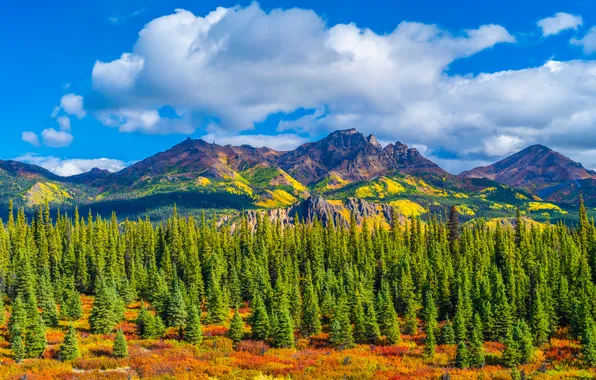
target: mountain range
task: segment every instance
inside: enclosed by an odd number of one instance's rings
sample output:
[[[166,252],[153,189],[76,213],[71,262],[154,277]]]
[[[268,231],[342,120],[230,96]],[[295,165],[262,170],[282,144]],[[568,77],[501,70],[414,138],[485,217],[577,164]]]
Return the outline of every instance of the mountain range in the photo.
[[[446,172],[418,151],[398,141],[383,147],[373,135],[365,136],[353,128],[334,132],[319,141],[307,143],[291,151],[278,151],[263,147],[220,145],[199,140],[187,139],[171,148],[114,173],[98,169],[72,177],[60,177],[38,166],[14,161],[0,161],[0,203],[7,203],[10,198],[18,205],[33,207],[46,203],[65,209],[78,205],[101,213],[115,210],[130,216],[151,212],[176,204],[189,210],[204,209],[225,213],[229,210],[252,209],[286,210],[290,213],[304,210],[303,215],[313,214],[312,207],[323,207],[346,220],[349,215],[366,213],[384,220],[388,208],[395,208],[402,215],[444,214],[447,207],[455,206],[463,217],[470,219],[480,216],[489,218],[508,217],[517,207],[534,219],[561,218],[575,208],[581,195],[591,207],[596,205],[596,172],[586,169],[580,164],[542,145],[531,146],[490,166],[476,168],[455,176]]]

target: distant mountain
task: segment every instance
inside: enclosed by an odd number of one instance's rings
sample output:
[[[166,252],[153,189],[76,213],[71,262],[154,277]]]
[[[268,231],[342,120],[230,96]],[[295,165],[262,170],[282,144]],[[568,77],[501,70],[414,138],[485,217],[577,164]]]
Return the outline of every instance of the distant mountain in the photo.
[[[393,170],[397,170],[403,173],[431,173],[449,177],[449,174],[432,162],[424,157],[415,149],[411,149],[399,142],[391,144],[384,148],[380,145],[374,135],[366,137],[353,128],[348,130],[336,131],[320,141],[305,144],[296,149],[281,156],[279,160],[279,166],[298,180],[309,185],[321,180],[331,173],[347,181],[359,181],[368,180],[388,173]]]
[[[84,212],[96,212],[108,215],[113,210],[127,217],[143,216],[148,213],[157,218],[175,203],[188,212],[205,209],[228,213],[232,210],[264,210],[285,214],[286,219],[316,218],[322,221],[348,222],[352,213],[359,222],[365,215],[377,223],[386,224],[391,209],[396,209],[401,216],[444,215],[447,208],[455,205],[465,220],[480,216],[507,218],[519,207],[533,217],[542,218],[548,213],[551,219],[563,218],[582,193],[590,202],[596,202],[596,173],[543,146],[534,146],[493,165],[452,176],[417,151],[398,141],[383,147],[373,135],[366,136],[354,129],[336,131],[318,141],[307,143],[291,151],[278,151],[264,147],[221,145],[200,140],[187,139],[171,148],[136,163],[116,173],[98,169],[70,177],[61,177],[37,166],[13,161],[0,161],[0,208],[12,198],[18,206],[36,207],[47,202],[66,211],[78,204]],[[537,195],[562,206],[541,202]]]
[[[476,168],[458,175],[462,178],[487,178],[509,186],[523,188],[534,191],[539,191],[545,188],[565,182],[588,179],[596,179],[596,172],[586,169],[580,164],[543,145],[533,145],[492,165]]]

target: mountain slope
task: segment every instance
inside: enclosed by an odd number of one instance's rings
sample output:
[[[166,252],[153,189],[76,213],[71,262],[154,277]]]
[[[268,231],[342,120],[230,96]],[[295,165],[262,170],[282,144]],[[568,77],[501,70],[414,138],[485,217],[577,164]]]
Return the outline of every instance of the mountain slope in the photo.
[[[366,136],[353,129],[333,132],[321,140],[305,144],[292,151],[284,152],[244,145],[238,146],[211,144],[203,140],[189,139],[115,173],[94,169],[89,172],[70,177],[60,177],[40,167],[12,161],[0,161],[0,203],[6,204],[12,198],[18,206],[34,207],[47,202],[66,211],[78,204],[84,210],[108,215],[114,209],[122,216],[137,217],[148,213],[157,218],[175,203],[186,212],[206,209],[224,213],[242,209],[291,210],[300,218],[315,215],[321,220],[341,220],[343,224],[353,211],[357,220],[367,215],[384,224],[388,208],[396,209],[403,216],[443,215],[452,205],[467,219],[479,217],[509,217],[517,207],[532,217],[558,219],[567,214],[564,204],[577,202],[580,193],[594,202],[596,182],[594,173],[544,147],[535,146],[489,167],[476,169],[456,177],[446,172],[415,149],[398,142],[382,147],[373,135]],[[562,205],[543,202],[526,190],[548,194],[544,198]]]
[[[308,185],[314,184],[332,173],[345,181],[364,181],[386,174],[393,170],[398,170],[403,173],[432,173],[444,176],[450,175],[430,161],[420,155],[416,149],[410,149],[401,143],[391,144],[384,148],[379,144],[374,135],[366,137],[354,129],[333,132],[322,140],[305,144],[296,149],[281,156],[279,160],[279,166],[298,180]]]
[[[492,165],[477,168],[461,173],[459,178],[487,178],[509,186],[523,188],[536,192],[554,185],[565,182],[587,179],[596,179],[596,172],[586,169],[580,164],[542,145],[533,145]]]

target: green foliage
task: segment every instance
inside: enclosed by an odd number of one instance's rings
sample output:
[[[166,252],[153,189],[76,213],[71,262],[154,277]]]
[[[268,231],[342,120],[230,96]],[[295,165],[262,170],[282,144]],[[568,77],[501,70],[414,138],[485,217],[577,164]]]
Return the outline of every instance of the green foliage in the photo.
[[[18,363],[20,363],[26,356],[25,348],[21,334],[16,334],[12,336],[11,341],[11,349],[13,356],[14,360]]]
[[[106,334],[111,332],[115,325],[117,317],[116,314],[113,294],[110,289],[106,287],[104,283],[100,283],[97,290],[96,296],[95,296],[89,320],[91,332],[95,334]]]
[[[128,344],[122,330],[118,330],[114,339],[112,355],[117,358],[123,358],[128,357],[129,353],[128,352]]]
[[[442,330],[441,341],[442,344],[455,344],[456,342],[455,333],[453,327],[453,325],[449,319],[448,318],[444,325]]]
[[[483,344],[482,333],[483,329],[481,319],[478,313],[474,317],[474,322],[473,327],[471,332],[470,343],[470,348],[469,357],[470,365],[475,368],[483,368],[485,364],[485,360]]]
[[[236,309],[232,319],[230,323],[230,328],[228,332],[228,336],[235,344],[243,340],[245,334],[244,331],[244,323],[237,308]]]
[[[63,344],[60,347],[60,351],[59,356],[62,361],[70,361],[78,358],[80,355],[77,336],[76,330],[71,326],[68,332],[65,337]]]
[[[464,341],[460,341],[457,346],[457,351],[455,363],[458,368],[462,369],[469,368],[470,365],[469,356],[466,343]]]
[[[519,361],[523,364],[528,363],[531,361],[534,351],[533,342],[534,338],[533,337],[530,329],[527,324],[524,320],[519,320],[513,329],[513,339],[517,342],[519,349]]]
[[[199,312],[198,312],[196,307],[193,305],[191,305],[188,312],[188,317],[187,321],[185,325],[184,339],[188,342],[195,345],[200,345],[203,339],[203,335]]]
[[[513,329],[511,328],[507,334],[504,342],[505,348],[503,352],[502,357],[503,365],[509,368],[513,368],[517,366],[520,362],[521,358],[520,347],[519,343],[516,341],[513,335]]]
[[[343,298],[339,300],[331,325],[331,329],[329,339],[330,343],[337,348],[342,349],[349,348],[354,345],[353,329],[348,316],[344,299]]]
[[[267,311],[260,297],[257,297],[254,301],[252,307],[252,313],[249,319],[249,324],[251,325],[253,338],[257,340],[266,340],[269,336],[270,325],[269,318]]]

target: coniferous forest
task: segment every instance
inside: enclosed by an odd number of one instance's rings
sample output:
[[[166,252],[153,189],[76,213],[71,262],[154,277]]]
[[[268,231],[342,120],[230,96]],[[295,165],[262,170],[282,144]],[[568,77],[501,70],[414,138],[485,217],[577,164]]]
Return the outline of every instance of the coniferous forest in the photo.
[[[446,221],[394,218],[389,229],[366,219],[358,226],[353,216],[349,226],[324,225],[316,220],[287,226],[261,216],[253,226],[245,217],[234,225],[220,225],[213,220],[178,215],[176,211],[165,222],[153,223],[148,219],[134,221],[77,214],[51,217],[49,207],[40,207],[32,218],[26,218],[24,210],[11,210],[0,226],[0,322],[2,337],[0,341],[1,377],[56,378],[390,378],[475,378],[481,375],[494,378],[593,378],[596,374],[596,229],[582,202],[578,226],[531,223],[518,213],[515,223],[490,225],[481,221],[461,225],[453,208]]]

